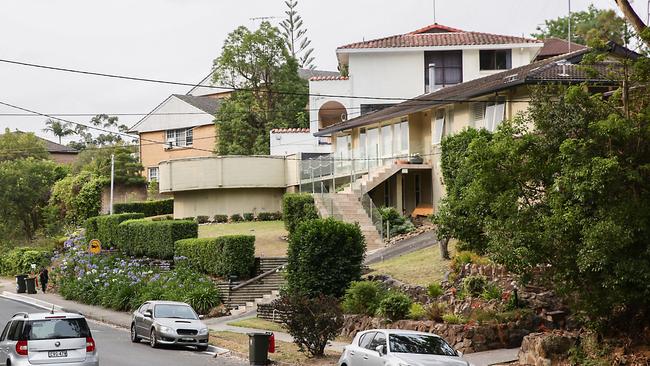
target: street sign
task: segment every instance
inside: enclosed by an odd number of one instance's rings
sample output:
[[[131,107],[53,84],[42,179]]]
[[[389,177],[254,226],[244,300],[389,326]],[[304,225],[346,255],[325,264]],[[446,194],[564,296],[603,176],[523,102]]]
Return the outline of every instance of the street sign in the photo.
[[[101,242],[97,239],[92,239],[89,243],[89,252],[93,254],[99,254],[101,251]]]

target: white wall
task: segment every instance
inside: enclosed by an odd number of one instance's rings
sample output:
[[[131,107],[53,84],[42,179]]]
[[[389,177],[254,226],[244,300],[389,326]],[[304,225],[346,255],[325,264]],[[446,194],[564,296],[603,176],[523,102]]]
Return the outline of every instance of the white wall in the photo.
[[[353,77],[347,80],[332,80],[310,81],[309,86],[310,99],[309,103],[310,113],[310,131],[312,134],[318,132],[319,128],[319,122],[318,111],[327,101],[337,101],[343,105],[347,110],[348,118],[353,118],[359,116],[359,114],[354,114],[353,106],[353,100],[346,98],[342,98],[319,96],[320,95],[336,95],[345,96],[354,95],[352,85],[352,81]]]
[[[504,71],[502,70],[480,71],[480,49],[465,49],[463,52],[463,80],[464,82]],[[523,66],[531,63],[538,49],[539,48],[528,47],[530,48],[516,48],[512,49],[512,55],[511,62],[512,68]],[[493,46],[489,49],[495,49]]]
[[[168,130],[213,124],[215,117],[189,104],[174,96],[171,96],[154,110],[151,115],[145,116],[141,123],[134,127],[139,133],[146,132]]]
[[[319,139],[311,133],[276,133],[270,132],[270,155],[277,156],[283,156],[295,154],[302,152],[307,153],[331,153],[331,145],[319,145]]]

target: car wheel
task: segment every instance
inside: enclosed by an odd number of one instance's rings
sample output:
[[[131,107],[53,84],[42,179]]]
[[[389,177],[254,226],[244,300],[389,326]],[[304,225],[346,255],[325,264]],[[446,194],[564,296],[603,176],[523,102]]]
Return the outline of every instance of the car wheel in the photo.
[[[155,329],[152,329],[150,335],[150,345],[152,348],[156,348],[158,347],[158,343],[157,341]]]
[[[131,337],[131,342],[135,343],[139,343],[140,342],[140,338],[137,334],[135,324],[132,324],[131,327],[130,335]]]
[[[196,347],[199,352],[203,352],[207,351],[208,347],[207,345],[201,345]]]

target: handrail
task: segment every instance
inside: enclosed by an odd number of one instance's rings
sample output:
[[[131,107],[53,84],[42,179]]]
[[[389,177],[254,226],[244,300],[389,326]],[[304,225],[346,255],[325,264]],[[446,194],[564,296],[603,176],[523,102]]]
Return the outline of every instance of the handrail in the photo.
[[[274,268],[255,277],[235,286],[230,291],[234,291],[255,282],[268,276],[276,272],[286,266],[284,264]]]

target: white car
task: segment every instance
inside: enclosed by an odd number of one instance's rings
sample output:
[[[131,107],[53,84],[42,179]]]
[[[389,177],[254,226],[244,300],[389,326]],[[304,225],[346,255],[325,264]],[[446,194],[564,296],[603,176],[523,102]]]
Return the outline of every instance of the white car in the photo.
[[[462,354],[449,345],[445,340],[435,334],[395,329],[376,329],[357,333],[352,343],[345,347],[338,363],[339,366],[471,366],[469,362],[461,358]]]

